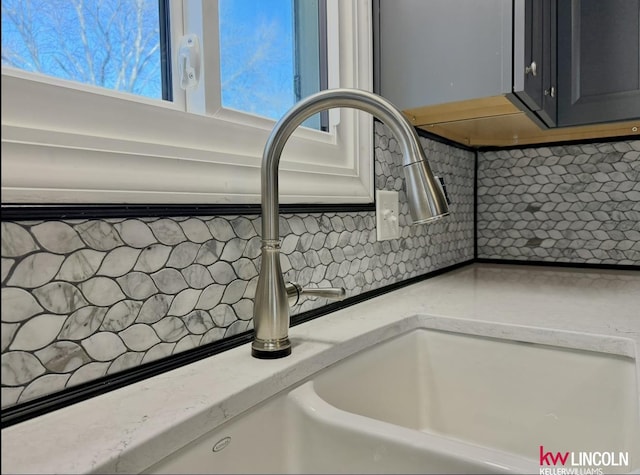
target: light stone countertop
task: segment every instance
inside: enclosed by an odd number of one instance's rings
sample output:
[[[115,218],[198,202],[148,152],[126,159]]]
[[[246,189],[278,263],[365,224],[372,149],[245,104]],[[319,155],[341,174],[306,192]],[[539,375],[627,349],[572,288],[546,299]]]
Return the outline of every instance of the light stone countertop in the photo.
[[[138,473],[174,451],[233,417],[343,358],[386,338],[419,326],[614,353],[635,358],[640,347],[640,271],[592,270],[548,267],[474,264],[383,295],[292,328],[290,334],[294,348],[291,357],[275,360],[258,360],[251,357],[248,344],[137,383],[9,427],[2,430],[2,473]]]

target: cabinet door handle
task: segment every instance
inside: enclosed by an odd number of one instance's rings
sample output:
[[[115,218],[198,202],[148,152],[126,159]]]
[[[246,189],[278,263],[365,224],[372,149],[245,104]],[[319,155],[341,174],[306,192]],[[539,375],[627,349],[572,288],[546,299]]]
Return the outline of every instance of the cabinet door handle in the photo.
[[[550,88],[544,90],[544,94],[553,98],[555,97],[556,92],[555,87],[551,86]]]
[[[531,74],[534,76],[538,75],[537,74],[537,65],[535,61],[531,61],[533,62],[528,66],[525,67],[525,73],[526,75]]]

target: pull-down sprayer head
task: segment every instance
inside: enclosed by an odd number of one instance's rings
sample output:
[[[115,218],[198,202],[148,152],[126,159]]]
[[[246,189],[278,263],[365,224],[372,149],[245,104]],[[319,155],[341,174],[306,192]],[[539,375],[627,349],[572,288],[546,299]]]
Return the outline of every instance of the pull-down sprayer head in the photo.
[[[448,204],[441,183],[433,176],[425,157],[419,161],[404,166],[405,180],[405,189],[411,217],[414,224],[421,224],[436,220],[449,214]],[[436,187],[434,191],[434,182]]]

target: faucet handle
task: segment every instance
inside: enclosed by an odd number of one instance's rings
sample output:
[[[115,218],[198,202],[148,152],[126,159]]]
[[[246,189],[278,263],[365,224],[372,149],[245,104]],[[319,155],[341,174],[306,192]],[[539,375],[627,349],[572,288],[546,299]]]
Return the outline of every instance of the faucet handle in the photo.
[[[303,288],[299,284],[292,282],[286,284],[287,295],[291,306],[296,305],[300,300],[302,296],[326,298],[332,300],[343,300],[346,296],[346,292],[344,288]]]

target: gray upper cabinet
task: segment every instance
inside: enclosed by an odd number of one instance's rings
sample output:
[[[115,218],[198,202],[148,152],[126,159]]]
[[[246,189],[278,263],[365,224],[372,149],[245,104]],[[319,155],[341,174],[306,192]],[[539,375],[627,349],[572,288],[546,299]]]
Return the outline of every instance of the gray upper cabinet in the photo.
[[[375,90],[404,110],[494,96],[505,96],[539,126],[560,127],[640,119],[640,0],[374,0],[374,26],[376,61]]]
[[[640,0],[558,0],[558,125],[565,126],[599,123],[640,118]]]
[[[464,100],[505,94],[512,91],[512,0],[376,0],[374,4],[374,18],[376,59],[375,90],[402,109],[407,109]]]

